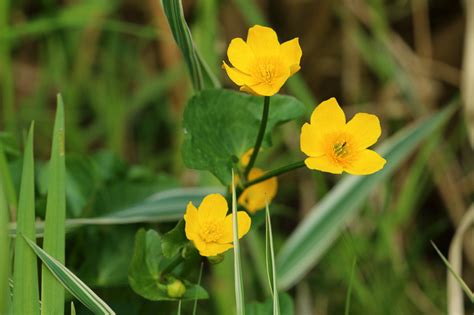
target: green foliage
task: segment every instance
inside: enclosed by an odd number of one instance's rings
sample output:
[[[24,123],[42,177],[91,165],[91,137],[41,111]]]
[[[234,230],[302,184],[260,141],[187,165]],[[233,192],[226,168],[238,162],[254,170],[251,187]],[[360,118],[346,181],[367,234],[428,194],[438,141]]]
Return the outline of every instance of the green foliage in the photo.
[[[24,154],[23,166],[17,218],[17,226],[15,248],[14,272],[13,308],[15,314],[25,314],[40,315],[37,267],[37,260],[34,253],[22,236],[35,240],[35,192],[33,149],[33,142],[34,124],[32,123],[27,139]]]
[[[335,240],[346,223],[355,213],[365,199],[376,186],[394,172],[397,168],[413,151],[419,144],[445,123],[453,113],[455,108],[453,104],[448,108],[413,126],[407,127],[389,140],[377,151],[388,161],[386,167],[377,173],[367,176],[346,176],[317,206],[313,207],[305,219],[287,240],[277,258],[278,284],[283,288],[289,288],[305,275],[317,262]]]
[[[259,128],[263,106],[263,98],[227,90],[213,90],[206,90],[196,94],[188,103],[184,113],[183,125],[185,132],[182,153],[185,164],[191,168],[201,170],[210,170],[225,186],[231,183],[231,171],[242,155],[254,145]],[[263,143],[263,147],[269,147],[271,143],[271,134],[273,129],[280,124],[300,117],[304,112],[304,105],[292,96],[275,95],[271,99],[270,109],[267,126]]]
[[[2,183],[0,179],[0,314],[5,314],[10,299],[9,292],[8,282],[10,271],[10,242],[7,231],[9,220],[8,206],[7,201]]]
[[[76,276],[62,264],[47,253],[38,246],[31,240],[23,235],[22,234],[22,239],[30,246],[32,251],[37,255],[48,269],[67,290],[90,310],[96,314],[113,315],[115,314],[113,310]],[[25,315],[30,313],[21,313]]]
[[[170,231],[163,235],[162,240],[162,251],[164,256],[168,258],[172,258],[178,254],[179,254],[182,249],[190,242],[186,237],[185,232],[185,222],[182,218],[175,227]]]
[[[246,305],[246,315],[274,315],[273,302],[273,298],[271,297],[262,303],[250,303]],[[280,313],[286,315],[291,315],[295,314],[294,308],[294,304],[292,298],[286,293],[279,293]]]
[[[168,295],[168,284],[173,283],[176,279],[168,274],[162,274],[166,267],[173,263],[163,255],[162,248],[162,241],[160,236],[156,231],[140,229],[136,234],[134,254],[129,269],[129,281],[130,285],[135,292],[145,298],[153,301],[172,300],[178,300],[178,298],[173,298]],[[186,288],[184,295],[179,299],[183,300],[208,299],[208,293],[199,285],[193,284],[186,280],[182,280]]]
[[[64,105],[60,95],[58,95],[57,106],[56,121],[54,126],[49,175],[48,195],[47,199],[45,227],[44,232],[43,249],[63,265],[65,261],[65,228],[66,210],[65,151]],[[46,266],[43,265],[42,272],[42,314],[64,314],[64,288],[49,272]]]
[[[194,43],[188,26],[185,20],[181,0],[162,0],[162,5],[175,40],[182,53],[190,74],[191,80],[195,90],[198,91],[208,88],[220,87],[220,84],[210,70],[208,66],[197,50]]]

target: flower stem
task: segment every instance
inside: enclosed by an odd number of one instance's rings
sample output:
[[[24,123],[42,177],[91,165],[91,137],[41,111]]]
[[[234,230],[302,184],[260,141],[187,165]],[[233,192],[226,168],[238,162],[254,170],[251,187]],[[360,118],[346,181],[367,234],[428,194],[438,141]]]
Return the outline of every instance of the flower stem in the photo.
[[[267,172],[263,175],[246,183],[244,186],[244,189],[273,177],[278,176],[280,175],[288,172],[305,166],[304,160],[303,160],[272,170]]]
[[[264,104],[261,123],[260,126],[256,141],[252,154],[248,164],[245,169],[244,174],[244,178],[247,179],[250,171],[254,165],[260,149],[264,136],[268,119],[270,102],[270,97],[265,95],[264,100]]]

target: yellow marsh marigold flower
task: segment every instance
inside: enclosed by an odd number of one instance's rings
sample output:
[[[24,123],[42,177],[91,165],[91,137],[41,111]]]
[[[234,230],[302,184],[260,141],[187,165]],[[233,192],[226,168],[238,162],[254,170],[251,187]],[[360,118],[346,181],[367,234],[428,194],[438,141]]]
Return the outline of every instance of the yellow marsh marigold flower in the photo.
[[[226,215],[228,211],[228,207],[226,199],[221,194],[210,194],[204,198],[198,209],[190,201],[187,207],[186,212],[184,216],[186,237],[192,241],[202,256],[215,256],[228,250],[233,247],[233,231],[232,214]],[[251,219],[245,211],[237,211],[239,239],[249,231],[251,223]]]
[[[282,44],[279,43],[277,35],[272,28],[255,25],[249,29],[246,42],[241,38],[236,38],[231,41],[227,51],[228,58],[233,67],[229,66],[224,61],[223,66],[231,80],[235,83],[240,86],[240,90],[256,95],[267,96],[271,96],[277,93],[289,77],[295,73],[300,69],[300,61],[302,54],[297,37]]]
[[[376,143],[381,134],[381,130],[379,119],[374,115],[363,113],[357,113],[346,125],[346,117],[335,98],[332,98],[323,102],[316,107],[311,116],[311,122],[303,125],[301,132],[300,141],[301,151],[310,157],[305,159],[305,163],[308,168],[336,174],[340,174],[344,171],[354,175],[366,175],[379,171],[387,161],[374,151],[366,149]]]
[[[238,203],[245,207],[249,212],[254,213],[258,210],[265,208],[266,204],[271,202],[274,197],[276,196],[278,184],[276,176],[259,183],[251,186],[245,189],[240,196],[238,200]],[[259,177],[261,177],[264,173],[264,171],[258,168],[252,168],[249,173],[248,180],[250,181]]]

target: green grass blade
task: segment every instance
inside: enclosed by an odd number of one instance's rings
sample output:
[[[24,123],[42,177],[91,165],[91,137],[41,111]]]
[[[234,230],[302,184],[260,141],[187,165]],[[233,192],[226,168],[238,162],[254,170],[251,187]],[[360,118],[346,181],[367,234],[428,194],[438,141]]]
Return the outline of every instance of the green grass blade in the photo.
[[[354,259],[351,270],[351,274],[350,278],[349,287],[347,293],[345,305],[345,310],[344,314],[346,315],[350,315],[350,309],[352,293],[353,284],[354,280],[354,276],[356,264],[356,259]]]
[[[369,194],[379,183],[388,178],[415,149],[419,143],[427,138],[436,130],[445,123],[452,114],[456,108],[453,104],[442,111],[414,125],[403,130],[384,143],[378,150],[388,161],[384,169],[377,173],[369,176],[346,176],[339,183],[318,205],[312,208],[305,219],[291,235],[283,246],[277,259],[277,267],[279,286],[284,289],[291,287],[309,271],[336,239],[349,219],[353,216]]]
[[[10,268],[10,241],[7,232],[9,220],[8,206],[2,183],[0,180],[0,314],[6,314],[9,300],[10,299],[9,292],[10,292],[8,283]]]
[[[245,315],[244,289],[243,284],[243,279],[241,267],[241,261],[240,248],[238,234],[238,226],[237,205],[235,188],[234,177],[234,173],[232,170],[232,204],[233,226],[233,234],[234,256],[234,279],[235,287],[236,309],[236,315]]]
[[[162,5],[174,38],[182,53],[190,74],[192,83],[195,90],[198,91],[207,88],[220,87],[220,84],[214,75],[210,70],[208,66],[197,50],[192,38],[189,28],[185,20],[181,0],[162,0]]]
[[[266,238],[266,253],[267,271],[269,275],[269,281],[271,289],[273,300],[273,315],[280,315],[279,297],[278,293],[277,282],[277,276],[275,262],[275,257],[273,243],[273,237],[271,223],[270,212],[268,204],[266,204]],[[268,262],[271,262],[269,267]],[[271,274],[271,280],[270,277],[270,272]]]
[[[17,197],[10,171],[5,154],[5,150],[4,150],[2,142],[0,140],[0,181],[4,188],[4,191],[8,207],[12,213],[16,213],[17,205]]]
[[[91,311],[95,314],[115,314],[113,310],[88,287],[76,276],[71,271],[39,247],[30,239],[23,235],[23,239],[31,248],[56,278],[72,295],[82,303]],[[21,314],[27,314],[26,312]]]
[[[73,302],[71,302],[71,309],[70,314],[72,315],[76,315],[76,312],[75,307]]]
[[[39,315],[40,311],[39,306],[39,296],[37,266],[37,259],[34,253],[28,245],[25,240],[18,236],[22,234],[33,239],[35,238],[35,201],[33,143],[34,124],[32,123],[27,139],[24,155],[22,175],[17,218],[17,237],[15,247],[14,272],[13,309],[15,314],[24,314]]]
[[[457,281],[461,287],[472,303],[474,303],[474,292],[470,290],[470,289],[458,273],[456,273],[452,266],[446,258],[441,252],[436,245],[432,242],[431,243],[435,250],[440,257],[443,261],[449,271]]]
[[[62,99],[58,94],[57,105],[57,110],[53,134],[53,139],[49,169],[49,180],[44,233],[43,249],[62,264],[65,262],[65,230],[66,208],[65,175],[65,154],[64,150],[65,142],[64,113],[64,107]],[[42,314],[55,314],[60,315],[64,314],[64,288],[49,271],[45,265],[42,265]]]

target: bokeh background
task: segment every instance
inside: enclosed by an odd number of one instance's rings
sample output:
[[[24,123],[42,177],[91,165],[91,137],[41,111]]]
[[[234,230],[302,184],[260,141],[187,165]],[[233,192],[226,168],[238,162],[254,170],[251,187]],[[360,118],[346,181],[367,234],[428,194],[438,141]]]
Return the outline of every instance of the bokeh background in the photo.
[[[283,41],[299,36],[303,52],[302,71],[283,88],[282,93],[294,95],[307,105],[308,114],[319,101],[335,96],[349,116],[360,110],[376,114],[381,118],[384,139],[411,123],[453,103],[460,103],[448,126],[425,142],[391,179],[378,187],[361,211],[318,265],[291,291],[298,314],[343,314],[349,285],[352,291],[351,314],[446,314],[446,267],[431,245],[431,240],[447,255],[451,240],[474,197],[474,156],[469,136],[474,127],[474,48],[474,2],[469,0],[340,0],[183,0],[185,15],[200,53],[227,88],[236,89],[220,69],[227,45],[233,37],[245,37],[248,27],[255,24],[272,26]],[[68,217],[73,218],[95,216],[120,209],[165,188],[217,184],[212,175],[186,169],[180,156],[182,111],[193,92],[182,57],[174,42],[159,0],[78,0],[2,1],[0,5],[0,139],[7,145],[11,169],[18,183],[21,167],[20,152],[26,128],[33,119],[36,123],[35,153],[40,160],[48,160],[56,94],[62,93],[66,106],[68,189]],[[133,238],[138,225],[81,228],[67,237],[67,265],[120,314],[167,314],[175,310],[176,304],[147,302],[128,288],[127,268],[133,249]],[[277,248],[314,204],[338,181],[338,177],[299,171],[283,177],[275,203],[274,227]],[[206,266],[204,284],[211,291],[211,300],[199,304],[200,314],[227,314],[233,302],[232,262],[228,259],[220,266]],[[275,136],[275,151],[266,157],[269,168],[299,159],[299,122],[283,125]],[[463,277],[470,288],[474,287],[474,234],[470,231],[464,241]],[[248,300],[261,300],[263,295],[248,258],[246,278]],[[37,172],[39,203],[37,213],[44,212],[45,181],[41,162]],[[163,232],[171,228],[173,224],[149,225]],[[468,312],[474,308],[466,303]]]

